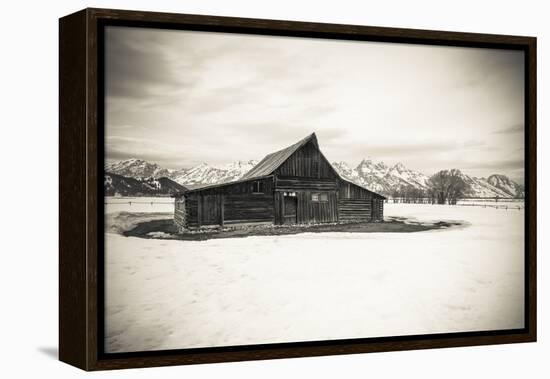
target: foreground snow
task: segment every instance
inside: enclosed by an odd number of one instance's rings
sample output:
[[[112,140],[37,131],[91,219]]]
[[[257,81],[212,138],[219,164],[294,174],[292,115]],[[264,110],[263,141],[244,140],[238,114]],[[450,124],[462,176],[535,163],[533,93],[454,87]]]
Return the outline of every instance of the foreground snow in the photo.
[[[113,352],[236,345],[384,336],[519,328],[523,326],[523,210],[504,210],[491,208],[401,204],[385,204],[385,216],[413,217],[419,220],[465,220],[470,226],[454,229],[415,233],[391,234],[325,233],[199,241],[175,241],[129,238],[108,232],[106,242],[106,351]]]

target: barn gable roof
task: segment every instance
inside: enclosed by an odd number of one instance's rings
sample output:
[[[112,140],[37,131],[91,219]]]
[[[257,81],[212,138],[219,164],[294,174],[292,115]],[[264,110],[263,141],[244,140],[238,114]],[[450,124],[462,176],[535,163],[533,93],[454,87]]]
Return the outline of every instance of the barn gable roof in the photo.
[[[249,171],[238,180],[229,182],[200,186],[177,194],[176,197],[181,196],[185,193],[189,193],[198,192],[202,190],[227,186],[252,180],[265,179],[272,176],[275,171],[289,158],[298,150],[311,141],[319,151],[322,157],[326,160],[322,152],[320,151],[317,138],[315,133],[313,133],[292,145],[267,155]],[[369,189],[342,177],[329,162],[330,166],[335,173],[338,179],[368,191],[381,198],[386,199],[385,197]]]
[[[312,134],[294,144],[283,149],[267,155],[260,162],[244,175],[241,179],[251,179],[268,175],[270,175],[278,168],[294,153],[303,146],[312,141],[317,148],[319,147],[315,133]]]

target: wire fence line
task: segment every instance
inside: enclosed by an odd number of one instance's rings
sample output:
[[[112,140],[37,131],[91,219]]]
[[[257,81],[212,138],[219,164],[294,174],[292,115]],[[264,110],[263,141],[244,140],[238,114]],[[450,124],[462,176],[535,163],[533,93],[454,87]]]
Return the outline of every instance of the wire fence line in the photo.
[[[511,198],[489,197],[465,197],[456,199],[456,201],[461,202],[484,202],[505,203],[510,202],[514,203],[521,202],[521,203],[525,202],[525,198]],[[401,203],[402,202],[431,203],[435,201],[435,199],[430,197],[388,197],[386,201],[391,202]]]
[[[477,199],[478,203],[471,203],[467,203],[445,204],[439,204],[435,202],[426,202],[404,201],[387,201],[386,204],[419,204],[437,206],[465,207],[477,207],[509,210],[520,210],[525,208],[524,201],[506,201],[498,203],[493,200],[492,202],[486,201],[484,203],[482,199]]]
[[[174,202],[168,202],[148,201],[128,201],[120,202],[122,201],[113,202],[109,202],[107,201],[103,203],[106,205],[124,205],[141,204],[148,204],[152,205],[163,204],[174,204]]]
[[[502,209],[509,210],[507,209],[514,210],[519,210],[524,209],[524,205],[504,205],[484,204],[455,204],[450,206],[461,206],[478,207],[489,208]]]

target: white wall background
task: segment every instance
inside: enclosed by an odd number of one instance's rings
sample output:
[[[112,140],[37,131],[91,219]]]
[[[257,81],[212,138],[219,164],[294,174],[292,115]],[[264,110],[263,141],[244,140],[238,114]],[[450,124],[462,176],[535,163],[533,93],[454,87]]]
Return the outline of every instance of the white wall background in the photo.
[[[58,180],[57,157],[57,112],[58,18],[87,6],[322,22],[523,35],[538,36],[538,115],[539,135],[538,176],[540,196],[548,188],[548,175],[543,173],[550,157],[543,147],[548,144],[548,132],[544,127],[548,117],[548,69],[550,65],[550,28],[544,1],[485,2],[465,0],[451,2],[416,0],[366,2],[341,0],[327,2],[290,0],[266,1],[224,0],[152,1],[136,0],[34,2],[21,0],[3,4],[1,28],[1,60],[0,81],[2,97],[0,139],[1,170],[0,193],[2,215],[0,232],[2,236],[0,274],[0,351],[2,376],[7,378],[40,376],[66,378],[83,375],[81,371],[57,361],[57,243],[58,223],[57,186]],[[92,374],[98,377],[120,378],[191,377],[310,377],[420,377],[424,378],[513,377],[539,377],[550,370],[548,360],[550,331],[547,321],[549,316],[548,285],[548,259],[545,255],[549,243],[544,231],[548,226],[549,208],[547,199],[539,196],[539,283],[539,343],[311,358],[120,371]]]

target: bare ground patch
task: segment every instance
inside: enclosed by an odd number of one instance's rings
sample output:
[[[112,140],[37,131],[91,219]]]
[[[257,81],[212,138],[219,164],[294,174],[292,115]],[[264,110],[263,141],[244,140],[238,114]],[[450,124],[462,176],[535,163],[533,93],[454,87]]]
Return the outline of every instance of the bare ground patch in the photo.
[[[266,225],[237,228],[213,228],[187,231],[179,234],[173,222],[172,215],[164,213],[131,213],[123,212],[110,216],[107,220],[106,231],[112,232],[126,236],[153,239],[187,240],[195,241],[224,238],[232,238],[254,236],[290,235],[302,233],[318,233],[337,232],[360,233],[408,233],[446,229],[465,226],[463,221],[442,221],[426,222],[400,217],[387,217],[384,222],[368,223],[353,223],[294,225]]]

